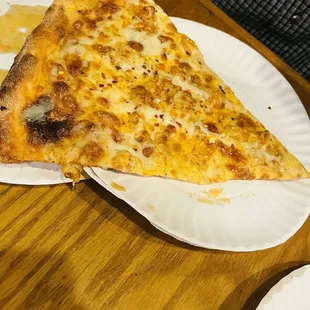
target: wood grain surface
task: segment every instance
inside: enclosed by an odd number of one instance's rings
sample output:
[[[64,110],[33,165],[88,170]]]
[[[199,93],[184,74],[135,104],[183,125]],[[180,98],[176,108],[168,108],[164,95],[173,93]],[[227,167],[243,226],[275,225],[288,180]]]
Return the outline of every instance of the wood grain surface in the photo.
[[[128,205],[118,199],[91,180],[78,183],[74,191],[69,185],[45,186],[15,186],[0,184],[0,309],[153,309],[254,309],[269,289],[284,275],[296,268],[310,262],[310,220],[288,241],[284,244],[269,250],[247,253],[237,253],[207,250],[196,248],[177,241],[158,231]],[[246,33],[242,34],[239,28],[221,13],[195,0],[157,0],[168,14],[198,21],[223,30],[256,47],[257,42]],[[300,81],[291,68],[280,65],[281,61],[273,54],[274,62],[291,81],[309,111],[308,84]]]

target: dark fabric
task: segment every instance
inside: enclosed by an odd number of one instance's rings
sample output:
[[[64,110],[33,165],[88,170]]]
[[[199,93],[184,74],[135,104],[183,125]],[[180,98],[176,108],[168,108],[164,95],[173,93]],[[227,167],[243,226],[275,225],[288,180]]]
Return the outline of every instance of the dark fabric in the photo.
[[[306,79],[310,82],[310,0],[211,0],[215,4],[258,39],[271,49]]]

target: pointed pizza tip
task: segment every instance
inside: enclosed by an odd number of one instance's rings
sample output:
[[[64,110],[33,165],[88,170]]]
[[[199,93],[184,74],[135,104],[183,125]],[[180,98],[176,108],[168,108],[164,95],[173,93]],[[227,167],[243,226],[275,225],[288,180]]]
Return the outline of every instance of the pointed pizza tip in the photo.
[[[0,90],[0,121],[1,130],[0,161],[5,162],[19,162],[32,160],[56,163],[62,165],[64,175],[77,183],[85,166],[110,168],[118,171],[146,176],[160,176],[200,184],[231,180],[274,179],[295,179],[303,176],[300,164],[263,125],[245,108],[232,91],[206,64],[196,44],[184,35],[179,33],[164,11],[151,0],[127,0],[91,1],[56,0],[37,29],[29,36]]]

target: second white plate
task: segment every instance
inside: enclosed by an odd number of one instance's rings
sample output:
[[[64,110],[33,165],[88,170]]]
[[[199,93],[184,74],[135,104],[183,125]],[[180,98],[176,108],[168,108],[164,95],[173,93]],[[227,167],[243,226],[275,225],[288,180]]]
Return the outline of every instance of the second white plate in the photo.
[[[193,185],[188,183],[153,177],[149,178],[129,175],[94,168],[85,170],[104,187],[128,203],[159,229],[176,238],[194,245],[207,248],[236,251],[250,251],[266,249],[282,243],[292,236],[301,226],[308,216],[310,207],[310,179],[290,182],[270,181],[234,181],[206,186]],[[208,65],[231,86],[246,107],[299,159],[310,170],[310,123],[306,112],[296,93],[280,73],[264,58],[248,46],[236,39],[218,30],[190,21],[177,18],[173,18],[176,27],[195,41],[203,53]],[[126,190],[121,192],[119,185]]]

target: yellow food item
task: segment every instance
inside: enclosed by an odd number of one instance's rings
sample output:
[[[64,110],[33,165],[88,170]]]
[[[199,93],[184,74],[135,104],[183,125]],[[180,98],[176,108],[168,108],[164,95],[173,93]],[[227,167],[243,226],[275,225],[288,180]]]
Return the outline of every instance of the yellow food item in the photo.
[[[6,163],[30,161],[54,162],[63,166],[63,174],[77,182],[84,167],[93,166],[146,176],[161,176],[201,184],[238,179],[289,179],[308,178],[309,174],[298,160],[284,148],[280,142],[245,108],[230,89],[205,63],[202,55],[194,42],[184,35],[179,33],[163,10],[151,0],[82,0],[56,0],[48,10],[42,22],[28,38],[3,84],[0,91],[0,161]]]

